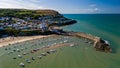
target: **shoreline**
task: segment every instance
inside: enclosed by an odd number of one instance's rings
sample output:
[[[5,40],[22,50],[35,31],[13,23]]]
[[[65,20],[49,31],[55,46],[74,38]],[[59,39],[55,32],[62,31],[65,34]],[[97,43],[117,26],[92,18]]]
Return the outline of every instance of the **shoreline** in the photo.
[[[9,46],[7,45],[11,44],[19,43],[32,40],[37,39],[48,37],[52,36],[56,36],[54,35],[44,35],[46,36],[42,35],[39,35],[35,36],[28,36],[16,37],[11,37],[1,38],[0,41],[0,47]]]

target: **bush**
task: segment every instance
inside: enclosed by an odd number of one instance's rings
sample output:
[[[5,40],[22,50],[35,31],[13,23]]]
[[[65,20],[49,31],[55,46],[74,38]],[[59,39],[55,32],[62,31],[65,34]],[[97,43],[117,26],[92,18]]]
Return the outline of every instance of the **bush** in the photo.
[[[14,35],[14,36],[18,36],[20,32],[20,30],[16,30],[11,28],[6,28],[5,30],[5,34],[6,33],[11,36]]]

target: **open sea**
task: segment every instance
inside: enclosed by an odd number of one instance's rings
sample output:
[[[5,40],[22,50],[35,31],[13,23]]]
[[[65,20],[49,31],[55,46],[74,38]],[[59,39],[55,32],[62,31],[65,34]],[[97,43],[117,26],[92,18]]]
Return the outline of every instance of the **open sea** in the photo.
[[[120,68],[120,14],[64,14],[65,17],[77,20],[78,22],[76,24],[68,26],[63,27],[64,30],[75,31],[89,33],[100,37],[109,41],[111,45],[110,45],[113,50],[113,53],[109,54],[111,53],[97,52],[95,52],[91,50],[89,50],[89,53],[91,54],[85,53],[88,55],[83,55],[85,56],[81,58],[83,59],[85,59],[79,63],[78,64],[82,65],[79,67],[84,68]],[[78,57],[80,58],[82,57]]]

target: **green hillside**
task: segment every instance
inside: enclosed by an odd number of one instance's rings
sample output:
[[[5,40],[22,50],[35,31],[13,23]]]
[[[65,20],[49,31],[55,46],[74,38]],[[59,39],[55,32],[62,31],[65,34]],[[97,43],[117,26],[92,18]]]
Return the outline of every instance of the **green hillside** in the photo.
[[[50,16],[48,15],[53,16],[59,15],[61,16],[63,15],[60,15],[57,11],[53,10],[35,10],[21,9],[0,9],[0,17],[16,17],[20,18],[27,17],[35,18],[37,17]]]

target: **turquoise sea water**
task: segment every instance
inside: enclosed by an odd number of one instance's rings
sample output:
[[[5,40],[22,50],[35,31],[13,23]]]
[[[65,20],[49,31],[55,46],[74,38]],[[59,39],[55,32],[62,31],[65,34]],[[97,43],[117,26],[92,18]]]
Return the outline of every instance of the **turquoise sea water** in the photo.
[[[96,66],[101,67],[102,64],[104,66],[101,68],[120,68],[120,14],[64,14],[65,17],[77,20],[79,22],[73,25],[63,27],[64,30],[75,31],[88,33],[98,36],[102,37],[104,39],[108,40],[111,44],[112,50],[113,48],[113,52],[112,54],[106,53],[105,54],[103,53],[94,52],[94,54],[91,50],[91,57],[89,54],[89,58],[90,60],[92,57],[93,61],[99,62],[100,63],[95,63]],[[86,65],[89,65],[89,61],[90,62],[88,59],[88,62],[85,62]],[[93,65],[95,64],[91,65],[91,68],[95,66]],[[87,58],[82,58],[85,59]],[[82,62],[84,62],[83,60]]]

